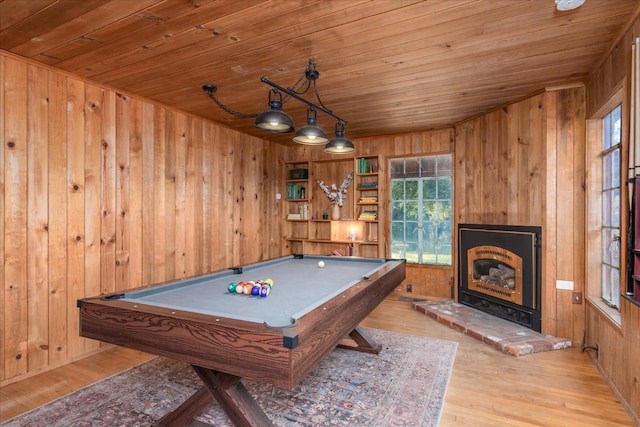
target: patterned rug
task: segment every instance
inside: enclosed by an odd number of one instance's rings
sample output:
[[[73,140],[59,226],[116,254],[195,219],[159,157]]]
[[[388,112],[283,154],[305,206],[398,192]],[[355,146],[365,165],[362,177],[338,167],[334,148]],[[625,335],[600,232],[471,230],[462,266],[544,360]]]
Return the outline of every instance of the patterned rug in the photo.
[[[379,355],[374,355],[343,349],[335,349],[292,391],[261,383],[243,380],[245,386],[276,426],[438,426],[457,345],[453,342],[369,329],[368,333],[383,347]],[[144,364],[115,375],[6,422],[2,426],[128,426],[148,426],[188,398],[201,384],[193,370],[186,364],[159,357]],[[214,403],[195,419],[202,423],[215,426],[231,426],[230,422],[218,404]]]

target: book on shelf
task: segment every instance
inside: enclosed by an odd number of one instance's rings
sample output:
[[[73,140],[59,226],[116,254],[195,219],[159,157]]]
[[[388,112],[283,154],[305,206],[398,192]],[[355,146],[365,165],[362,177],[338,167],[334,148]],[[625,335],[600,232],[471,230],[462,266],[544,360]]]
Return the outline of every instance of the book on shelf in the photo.
[[[302,218],[301,214],[297,213],[289,213],[287,217],[288,220],[298,220],[302,219]]]
[[[368,160],[364,158],[359,158],[358,161],[358,173],[370,173],[371,171],[371,166]]]
[[[378,197],[376,196],[362,196],[361,198],[360,196],[359,203],[362,204],[374,204],[378,202]]]
[[[300,199],[305,199],[306,197],[306,187],[298,185],[299,184],[289,184],[287,187],[287,199],[291,200]]]
[[[299,207],[299,211],[300,219],[308,220],[308,205],[305,203]]]
[[[358,220],[366,220],[373,221],[377,219],[377,211],[364,211],[359,215]]]
[[[377,188],[378,184],[378,182],[376,181],[364,181],[366,182],[361,182],[359,186],[362,188],[373,189]]]

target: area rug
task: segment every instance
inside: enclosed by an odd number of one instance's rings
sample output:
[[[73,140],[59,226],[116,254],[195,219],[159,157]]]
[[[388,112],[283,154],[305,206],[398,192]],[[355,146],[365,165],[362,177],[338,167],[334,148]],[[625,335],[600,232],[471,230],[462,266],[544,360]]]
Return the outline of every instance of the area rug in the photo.
[[[276,426],[438,426],[457,346],[456,342],[439,340],[372,329],[366,330],[383,348],[378,355],[337,348],[331,353],[292,391],[262,383],[243,380],[245,386]],[[159,357],[144,364],[115,375],[1,424],[8,427],[23,426],[148,426],[179,405],[201,386],[201,382],[187,364]],[[199,422],[214,426],[228,426],[232,425],[218,404],[214,403],[196,418]]]

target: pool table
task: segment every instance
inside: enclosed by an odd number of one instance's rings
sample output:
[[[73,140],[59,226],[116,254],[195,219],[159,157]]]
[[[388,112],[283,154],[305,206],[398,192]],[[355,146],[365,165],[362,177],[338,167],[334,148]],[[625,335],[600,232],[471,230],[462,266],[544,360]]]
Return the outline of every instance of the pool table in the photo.
[[[344,338],[350,336],[351,349],[376,353],[381,346],[373,342],[358,325],[405,277],[405,261],[348,257],[330,257],[307,255],[294,255],[195,277],[79,300],[80,335],[85,337],[132,348],[190,363],[205,385],[174,411],[161,419],[156,425],[184,425],[216,399],[236,426],[272,425],[270,420],[240,382],[242,378],[266,382],[292,390],[336,345],[344,346]],[[228,284],[262,280],[272,279],[274,284],[268,297],[230,293]]]

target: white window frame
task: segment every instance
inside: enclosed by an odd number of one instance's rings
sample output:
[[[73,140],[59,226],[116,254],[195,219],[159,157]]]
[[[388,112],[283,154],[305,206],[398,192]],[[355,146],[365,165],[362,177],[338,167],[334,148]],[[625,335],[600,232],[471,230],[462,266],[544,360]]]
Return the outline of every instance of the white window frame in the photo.
[[[418,161],[422,159],[434,159],[438,165],[438,159],[448,157],[451,166],[449,172],[443,173],[437,167],[435,171],[414,176],[408,176],[404,174],[402,178],[389,176],[389,197],[390,201],[389,216],[390,231],[389,236],[389,246],[390,256],[404,258],[409,263],[434,266],[453,266],[453,260],[453,170],[453,154],[446,154],[434,154],[391,159],[389,163],[402,161],[407,162]],[[425,223],[426,214],[425,209],[426,203],[423,197],[423,186],[428,181],[438,181],[444,178],[449,179],[450,197],[447,201],[450,207],[448,222],[449,232],[448,241],[441,242],[438,236],[431,236],[436,250],[435,255],[423,251],[429,230],[437,229],[444,221],[434,221],[429,224]],[[393,190],[394,183],[417,183],[417,205],[418,209],[417,218],[407,221],[406,217],[401,220],[397,218],[397,214],[394,208]],[[406,233],[407,223],[416,223],[415,236],[410,240],[406,239],[402,241],[393,240],[395,227],[401,224]],[[410,244],[416,245],[417,259],[412,256],[407,256],[406,248]],[[448,245],[450,253],[445,255],[440,252],[442,245]],[[439,199],[437,198],[432,200],[437,203]],[[391,171],[391,164],[388,169]]]
[[[622,120],[622,105],[618,104],[601,119],[602,123],[602,150],[600,154],[602,166],[602,183],[600,188],[602,204],[601,205],[603,222],[601,226],[602,238],[601,281],[601,298],[605,303],[618,310],[620,306],[620,296],[622,287],[621,260],[626,254],[625,248],[621,247],[622,238],[621,233],[622,217],[621,213],[622,181],[622,134],[621,130]],[[612,121],[617,114],[618,120]]]
[[[624,120],[626,107],[622,101],[622,84],[615,93],[592,117],[587,120],[586,187],[586,215],[587,225],[585,239],[586,279],[586,300],[598,310],[615,325],[621,327],[621,318],[620,311],[606,303],[602,298],[602,259],[604,244],[602,236],[603,212],[602,173],[603,175],[602,152],[603,118],[617,106],[622,105],[621,116]],[[620,223],[621,227],[620,252],[620,289],[626,289],[624,284],[626,276],[625,270],[626,264],[626,233],[625,218],[627,206],[625,200],[626,187],[621,184]],[[621,145],[620,167],[621,173],[620,182],[624,183],[626,171],[625,154],[625,140],[627,136],[623,130]]]

